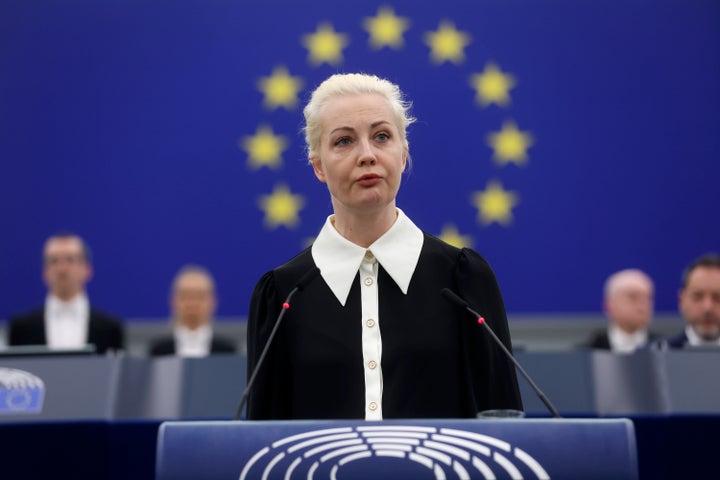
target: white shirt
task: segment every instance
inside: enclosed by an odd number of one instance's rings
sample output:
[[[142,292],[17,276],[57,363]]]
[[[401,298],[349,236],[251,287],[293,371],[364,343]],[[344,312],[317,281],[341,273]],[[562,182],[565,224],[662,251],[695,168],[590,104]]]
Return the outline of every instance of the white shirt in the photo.
[[[401,210],[397,208],[398,217],[390,229],[367,248],[359,246],[342,237],[332,225],[333,214],[328,217],[311,250],[313,259],[326,283],[341,304],[345,305],[355,277],[360,272],[362,340],[365,386],[365,420],[382,420],[382,398],[383,384],[381,363],[382,355],[382,345],[378,301],[378,264],[382,266],[405,295],[418,262],[423,243],[423,233]]]
[[[608,337],[611,349],[611,351],[621,353],[632,353],[637,349],[647,344],[648,340],[648,334],[647,329],[639,329],[632,333],[627,333],[615,325],[610,325],[608,328]]]
[[[194,330],[189,329],[183,326],[175,326],[173,330],[174,334],[176,349],[176,355],[184,357],[204,357],[209,355],[211,350],[212,329],[209,325],[205,324]]]
[[[688,345],[694,347],[720,347],[720,338],[710,341],[704,339],[698,335],[690,325],[686,325],[685,330],[686,335],[688,339]]]
[[[84,348],[88,340],[89,316],[89,303],[86,295],[82,292],[67,303],[52,295],[48,295],[45,304],[45,321],[46,343],[48,348],[56,350]]]

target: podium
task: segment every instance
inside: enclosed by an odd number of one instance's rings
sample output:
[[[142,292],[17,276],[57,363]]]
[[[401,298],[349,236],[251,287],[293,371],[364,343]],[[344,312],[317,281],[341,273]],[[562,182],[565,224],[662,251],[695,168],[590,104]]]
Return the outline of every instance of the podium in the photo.
[[[388,420],[380,422],[352,421],[278,421],[166,422],[161,425],[158,437],[156,471],[156,480],[203,479],[207,480],[296,479],[484,479],[496,478],[531,479],[638,479],[638,471],[634,427],[629,419],[511,419],[505,420],[485,419],[449,420]]]

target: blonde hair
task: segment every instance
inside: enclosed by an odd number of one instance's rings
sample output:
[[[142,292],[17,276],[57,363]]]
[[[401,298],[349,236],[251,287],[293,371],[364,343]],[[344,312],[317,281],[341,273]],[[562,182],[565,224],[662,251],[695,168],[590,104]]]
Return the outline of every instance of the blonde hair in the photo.
[[[326,79],[314,90],[308,103],[303,110],[305,121],[304,131],[308,157],[310,158],[316,154],[319,147],[320,137],[321,110],[330,99],[337,96],[359,94],[379,94],[388,100],[394,113],[397,126],[399,130],[404,147],[409,150],[406,128],[417,120],[408,113],[412,103],[403,98],[403,94],[398,86],[387,80],[373,75],[357,73],[348,74],[335,74]]]

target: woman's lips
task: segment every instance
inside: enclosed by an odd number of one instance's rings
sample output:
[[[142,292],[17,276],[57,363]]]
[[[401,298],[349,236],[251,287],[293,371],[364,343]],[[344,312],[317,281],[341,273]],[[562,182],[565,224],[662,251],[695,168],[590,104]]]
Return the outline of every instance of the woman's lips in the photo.
[[[356,182],[361,185],[367,187],[373,186],[380,182],[383,179],[379,176],[374,174],[367,174],[360,177]]]

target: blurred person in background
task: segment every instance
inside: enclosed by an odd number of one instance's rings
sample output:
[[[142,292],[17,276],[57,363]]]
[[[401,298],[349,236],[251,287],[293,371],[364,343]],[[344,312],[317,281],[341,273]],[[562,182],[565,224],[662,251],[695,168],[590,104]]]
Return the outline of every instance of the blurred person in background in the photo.
[[[233,353],[237,350],[235,343],[229,339],[223,338],[213,334],[213,318],[217,305],[214,279],[206,269],[195,265],[186,265],[176,275],[173,281],[170,297],[170,307],[172,314],[172,334],[158,339],[150,344],[150,355],[156,356],[163,355],[176,355],[186,357],[203,357],[217,353]]]
[[[660,343],[661,348],[670,348],[677,349],[689,347],[720,347],[720,255],[713,253],[708,253],[694,260],[683,272],[679,294],[679,310],[685,323],[684,331],[677,335]]]
[[[605,283],[604,290],[603,310],[608,319],[608,328],[594,332],[590,338],[584,346],[589,348],[606,350],[622,353],[630,353],[661,337],[648,329],[652,319],[654,310],[654,285],[652,279],[643,271],[636,269],[624,269],[609,276]]]
[[[9,346],[28,345],[45,345],[52,350],[69,350],[85,348],[89,344],[94,345],[96,354],[119,350],[124,348],[124,327],[120,318],[97,309],[90,304],[85,288],[93,273],[91,252],[85,241],[78,235],[68,232],[62,232],[49,237],[45,243],[43,253],[43,278],[48,290],[44,306],[24,314],[11,317],[9,323],[8,342]]]

